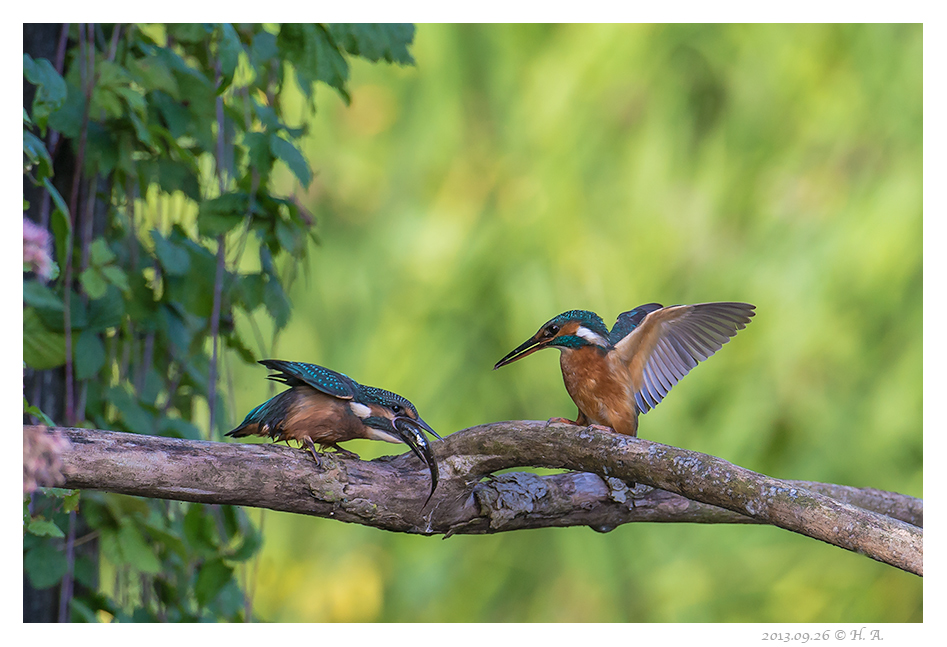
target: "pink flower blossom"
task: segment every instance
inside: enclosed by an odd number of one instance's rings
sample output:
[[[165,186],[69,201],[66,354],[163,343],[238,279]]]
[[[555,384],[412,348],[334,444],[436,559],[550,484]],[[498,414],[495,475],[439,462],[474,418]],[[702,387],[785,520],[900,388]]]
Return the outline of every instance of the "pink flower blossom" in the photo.
[[[23,256],[24,265],[28,265],[33,272],[43,281],[47,281],[52,277],[53,265],[51,255],[52,243],[50,233],[24,216],[23,225],[23,243],[24,247]]]
[[[24,493],[29,493],[42,486],[55,486],[62,485],[64,481],[61,454],[71,446],[68,440],[57,433],[50,432],[47,427],[23,425],[23,485]]]

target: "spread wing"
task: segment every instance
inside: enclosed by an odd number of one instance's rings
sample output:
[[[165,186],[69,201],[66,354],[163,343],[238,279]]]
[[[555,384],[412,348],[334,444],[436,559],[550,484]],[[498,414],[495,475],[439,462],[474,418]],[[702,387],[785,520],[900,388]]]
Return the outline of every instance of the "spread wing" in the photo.
[[[702,304],[672,306],[650,311],[629,334],[616,343],[614,355],[630,373],[636,405],[640,413],[645,413],[662,401],[672,387],[701,361],[711,356],[750,321],[756,307],[750,304],[730,302],[719,302]]]
[[[328,395],[342,399],[349,400],[355,396],[357,385],[352,379],[345,375],[317,365],[307,363],[278,360],[261,360],[259,363],[276,373],[267,377],[272,380],[284,383],[292,387],[306,385]]]

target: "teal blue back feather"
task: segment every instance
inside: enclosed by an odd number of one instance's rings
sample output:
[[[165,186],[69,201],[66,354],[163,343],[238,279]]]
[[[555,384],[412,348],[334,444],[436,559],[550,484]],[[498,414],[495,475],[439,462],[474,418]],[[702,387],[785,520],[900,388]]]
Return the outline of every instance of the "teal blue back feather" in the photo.
[[[608,337],[611,344],[615,345],[634,330],[648,314],[663,307],[660,303],[651,303],[639,306],[629,311],[624,312],[619,315],[613,328]]]

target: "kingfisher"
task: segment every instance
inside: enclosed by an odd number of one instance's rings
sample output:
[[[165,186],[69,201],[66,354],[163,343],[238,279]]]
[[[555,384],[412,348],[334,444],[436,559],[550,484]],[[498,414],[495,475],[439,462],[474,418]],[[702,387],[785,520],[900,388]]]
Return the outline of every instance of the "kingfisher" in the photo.
[[[441,438],[419,415],[414,405],[404,397],[389,391],[360,384],[344,374],[314,364],[270,359],[258,362],[273,372],[268,378],[290,387],[249,412],[241,424],[224,435],[238,438],[252,435],[269,437],[278,442],[294,440],[311,452],[318,466],[320,459],[314,443],[319,443],[322,450],[331,447],[339,454],[357,458],[357,454],[339,447],[337,443],[360,438],[407,444],[428,468],[431,475],[431,491],[425,504],[430,501],[438,482],[437,464],[424,430]]]
[[[547,347],[555,347],[561,351],[560,364],[566,389],[578,408],[576,421],[560,418],[550,420],[583,426],[593,426],[632,436],[637,436],[638,415],[646,413],[662,401],[672,387],[701,361],[711,357],[755,316],[755,305],[738,302],[713,302],[689,305],[663,306],[657,303],[644,304],[621,314],[610,332],[600,316],[588,310],[573,310],[562,313],[545,323],[536,334],[497,362],[494,370]]]

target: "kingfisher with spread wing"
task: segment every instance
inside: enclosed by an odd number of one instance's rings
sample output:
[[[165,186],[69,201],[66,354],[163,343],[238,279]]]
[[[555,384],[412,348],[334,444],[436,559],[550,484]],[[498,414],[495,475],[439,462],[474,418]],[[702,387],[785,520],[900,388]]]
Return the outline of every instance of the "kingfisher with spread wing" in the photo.
[[[755,305],[736,302],[715,302],[690,305],[662,306],[656,303],[646,304],[621,314],[610,332],[599,315],[587,310],[574,310],[562,313],[544,324],[536,334],[497,362],[496,369],[547,347],[555,347],[561,351],[560,364],[566,389],[578,408],[577,421],[559,420],[583,426],[596,425],[635,437],[637,433],[638,416],[654,408],[677,382],[701,361],[711,356],[748,324],[755,311]]]
[[[389,391],[359,384],[346,375],[314,364],[277,360],[261,360],[260,364],[275,372],[269,379],[283,383],[290,387],[249,412],[241,424],[225,435],[234,437],[267,436],[277,441],[294,440],[307,447],[319,465],[319,456],[314,443],[324,449],[331,446],[339,453],[357,458],[356,454],[338,447],[338,443],[360,438],[407,444],[430,471],[432,483],[428,502],[438,483],[437,464],[424,430],[440,438],[436,432],[420,418],[415,407],[409,400]]]

